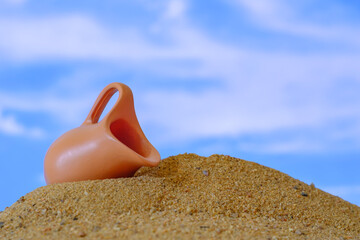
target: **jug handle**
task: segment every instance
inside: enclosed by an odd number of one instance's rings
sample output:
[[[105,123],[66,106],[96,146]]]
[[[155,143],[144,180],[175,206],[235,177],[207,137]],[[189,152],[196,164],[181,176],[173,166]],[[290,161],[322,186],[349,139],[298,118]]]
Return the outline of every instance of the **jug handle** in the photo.
[[[126,85],[119,83],[111,83],[103,89],[101,93],[99,95],[92,108],[84,123],[85,124],[91,124],[98,123],[100,117],[109,101],[113,95],[117,92],[119,92],[119,96],[113,108],[117,106],[119,101],[122,96],[126,91],[126,90],[130,90],[131,91]],[[112,108],[108,114],[109,114],[114,111],[113,110]],[[107,116],[103,118],[107,118]]]

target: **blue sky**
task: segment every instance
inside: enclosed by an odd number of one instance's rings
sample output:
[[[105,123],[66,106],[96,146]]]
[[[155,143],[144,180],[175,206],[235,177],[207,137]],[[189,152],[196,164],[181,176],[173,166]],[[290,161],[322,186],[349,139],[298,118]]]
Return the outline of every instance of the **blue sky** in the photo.
[[[136,112],[144,132],[163,157],[189,152],[207,156],[214,153],[231,155],[272,167],[360,206],[360,95],[360,4],[356,1],[317,1],[251,0],[200,1],[175,0],[165,1],[86,1],[0,0],[0,211],[28,192],[45,184],[43,177],[43,159],[50,144],[63,133],[78,126],[82,123],[100,91],[111,82],[122,82],[130,86],[134,92]]]

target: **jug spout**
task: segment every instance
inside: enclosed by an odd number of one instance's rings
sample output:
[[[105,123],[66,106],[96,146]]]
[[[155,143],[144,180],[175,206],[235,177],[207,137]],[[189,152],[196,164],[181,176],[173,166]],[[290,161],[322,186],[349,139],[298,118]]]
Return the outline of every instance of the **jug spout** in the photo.
[[[147,141],[143,141],[143,140],[139,134],[126,120],[122,119],[119,119],[110,124],[110,131],[119,142],[125,145],[138,154],[143,157],[147,157],[151,151],[151,147],[149,146]]]
[[[123,144],[140,156],[142,161],[141,161],[143,165],[148,166],[155,166],[159,163],[158,158],[153,156],[154,152],[153,150],[153,146],[141,136],[143,133],[138,131],[140,130],[135,127],[133,127],[130,123],[123,119],[118,119],[110,124],[110,130],[115,139],[119,141],[119,144]]]
[[[84,123],[79,127],[68,132],[55,141],[51,146],[48,151],[45,158],[44,165],[45,177],[48,184],[73,181],[125,177],[132,176],[140,166],[155,166],[159,164],[160,160],[160,154],[148,140],[142,130],[137,119],[134,107],[133,95],[129,87],[120,83],[112,83],[101,92]],[[119,92],[119,96],[115,104],[106,116],[99,123],[99,119],[105,107],[110,99],[117,90]]]

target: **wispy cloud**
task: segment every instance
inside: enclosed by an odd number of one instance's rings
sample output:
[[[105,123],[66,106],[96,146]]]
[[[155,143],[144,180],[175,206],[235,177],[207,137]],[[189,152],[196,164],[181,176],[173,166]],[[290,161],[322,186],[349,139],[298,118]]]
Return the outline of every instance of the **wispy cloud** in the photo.
[[[182,19],[187,7],[187,3],[183,0],[172,0],[167,4],[166,9],[164,12],[164,16],[165,18],[174,19]]]
[[[75,123],[79,123],[79,121],[84,120],[84,112],[94,100],[94,96],[90,92],[82,93],[79,90],[77,93],[73,91],[68,97],[59,96],[59,94],[53,91],[49,91],[37,92],[35,91],[22,96],[18,96],[14,91],[13,93],[3,92],[0,93],[0,106],[4,109],[20,111],[24,112],[43,113],[49,114],[56,119],[60,120],[61,122],[74,124]],[[11,117],[9,122],[12,122]]]
[[[238,145],[238,149],[248,152],[269,154],[277,154],[300,153],[317,153],[322,152],[327,149],[325,145],[315,141],[311,141],[311,139],[292,139],[288,141],[271,140],[270,142],[260,143],[259,142],[255,143],[241,143]]]
[[[267,29],[277,32],[283,32],[283,33],[315,38],[320,40],[333,41],[347,44],[351,44],[359,49],[360,45],[359,39],[360,37],[360,32],[356,24],[354,25],[350,22],[347,24],[329,24],[329,22],[316,22],[312,19],[305,19],[304,17],[306,10],[305,6],[310,3],[302,2],[292,2],[281,0],[273,0],[269,1],[265,0],[254,1],[248,0],[234,0],[233,2],[242,8],[254,22]],[[331,13],[328,12],[327,17],[331,17]],[[322,11],[327,11],[323,9]]]
[[[0,108],[0,133],[1,133],[14,136],[23,136],[36,139],[45,137],[45,132],[41,128],[35,127],[36,128],[26,127],[18,121],[15,117],[16,116],[10,115],[4,116]]]
[[[115,35],[88,17],[77,15],[65,16],[45,18],[34,18],[22,19],[12,18],[0,19],[0,34],[3,36],[0,41],[0,47],[3,57],[7,56],[9,59],[27,61],[46,59],[96,59],[100,60],[127,59],[132,59],[137,56],[146,58],[147,52],[151,50],[138,34],[136,31],[118,30]]]
[[[27,1],[28,0],[0,0],[0,4],[3,4],[15,6],[20,6],[24,5]]]

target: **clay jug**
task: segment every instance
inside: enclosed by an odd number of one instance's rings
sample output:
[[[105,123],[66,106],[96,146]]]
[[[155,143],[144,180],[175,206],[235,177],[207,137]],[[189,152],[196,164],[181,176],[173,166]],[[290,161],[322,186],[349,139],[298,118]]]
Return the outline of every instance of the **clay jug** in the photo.
[[[101,92],[84,123],[79,127],[72,130],[66,133],[56,140],[50,147],[45,157],[44,166],[45,177],[47,184],[87,180],[112,178],[127,177],[132,176],[141,166],[157,166],[160,161],[160,156],[158,152],[146,138],[140,126],[135,113],[133,97],[132,92],[128,86],[120,83],[112,83]],[[108,114],[99,122],[99,119],[105,107],[110,99],[117,90],[119,92],[119,96],[115,104]]]

